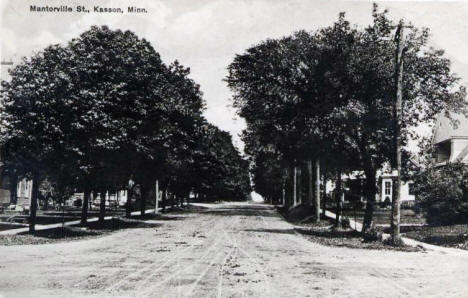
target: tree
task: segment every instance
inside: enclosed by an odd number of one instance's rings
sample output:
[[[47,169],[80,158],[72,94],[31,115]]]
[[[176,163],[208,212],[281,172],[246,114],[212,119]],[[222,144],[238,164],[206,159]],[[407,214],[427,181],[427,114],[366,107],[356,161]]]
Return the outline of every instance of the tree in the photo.
[[[464,109],[465,88],[459,85],[459,79],[450,72],[450,61],[443,57],[443,51],[431,49],[428,45],[429,30],[425,28],[421,29],[413,28],[406,38],[403,61],[407,68],[402,74],[402,112],[399,128],[399,132],[395,130],[394,119],[395,88],[396,84],[395,69],[395,54],[397,45],[392,40],[392,29],[394,25],[387,15],[387,11],[379,12],[377,6],[374,6],[373,17],[373,24],[364,30],[352,53],[354,53],[349,62],[350,78],[353,78],[350,98],[354,101],[353,105],[348,107],[350,117],[348,121],[357,129],[348,129],[348,134],[354,141],[359,149],[363,167],[366,177],[366,189],[367,204],[364,222],[364,231],[372,226],[372,215],[376,190],[375,179],[376,170],[382,167],[386,162],[395,163],[394,147],[387,144],[393,144],[394,134],[399,134],[402,146],[406,145],[409,139],[418,137],[412,132],[421,122],[429,123],[433,121],[437,113],[442,110],[449,110],[460,111]]]
[[[61,47],[56,45],[47,48],[42,52],[38,53],[29,59],[24,59],[22,63],[10,70],[11,81],[2,83],[2,106],[1,115],[2,131],[0,143],[8,148],[8,154],[5,159],[6,167],[10,175],[19,178],[25,177],[33,180],[33,187],[30,212],[30,232],[34,232],[39,184],[53,168],[63,174],[63,169],[60,165],[69,161],[72,156],[76,157],[66,141],[69,136],[66,130],[72,123],[72,119],[68,118],[70,112],[67,100],[63,97],[64,91],[69,88],[67,81],[63,76],[61,61],[67,57],[69,53]],[[66,191],[67,187],[60,182],[57,188]],[[74,173],[75,167],[71,167],[67,169],[70,173]]]
[[[7,144],[10,149],[7,162],[11,172],[20,177],[32,177],[36,180],[46,176],[57,181],[63,180],[63,186],[70,190],[83,190],[87,199],[91,190],[103,194],[108,190],[126,188],[131,177],[145,189],[164,169],[169,148],[184,141],[175,141],[173,135],[182,127],[171,124],[174,117],[186,115],[178,121],[201,115],[203,104],[199,87],[187,77],[189,71],[176,63],[168,67],[163,64],[159,56],[148,42],[129,31],[111,30],[105,26],[91,28],[64,46],[56,45],[49,47],[11,70],[11,82],[3,82],[2,95],[2,123],[7,124],[2,134],[2,144]],[[86,222],[88,204],[83,204],[82,223]],[[105,204],[101,204],[101,218],[104,218]],[[142,191],[142,208],[144,212],[145,191]],[[62,177],[70,177],[66,181]]]
[[[375,4],[372,16],[374,22],[363,30],[352,28],[342,12],[334,25],[312,33],[302,31],[278,40],[267,40],[249,49],[243,55],[238,55],[229,66],[228,85],[234,92],[234,104],[240,116],[246,118],[247,126],[245,140],[260,144],[261,152],[270,146],[280,154],[292,167],[304,160],[320,159],[329,161],[327,166],[329,170],[335,169],[340,173],[353,170],[361,170],[365,176],[364,194],[367,200],[363,228],[363,233],[371,228],[377,188],[376,183],[376,172],[387,164],[395,164],[396,157],[392,140],[398,137],[401,145],[405,146],[410,138],[416,138],[413,131],[421,122],[431,123],[438,112],[442,110],[461,111],[465,109],[465,88],[460,86],[458,78],[450,72],[450,61],[443,57],[443,51],[431,49],[428,45],[429,29],[412,28],[405,42],[403,59],[398,61],[407,66],[402,74],[402,113],[399,125],[395,126],[395,55],[397,45],[392,39],[392,29],[396,25],[387,17],[387,11],[379,12]],[[329,162],[334,158],[340,162]]]
[[[223,131],[203,120],[198,131],[198,141],[193,152],[193,164],[189,172],[195,179],[192,181],[195,192],[199,194],[200,199],[213,201],[214,200],[230,200],[241,201],[247,199],[251,191],[250,184],[248,162],[243,159],[238,151],[232,143],[232,136],[227,132]]]
[[[229,75],[226,80],[229,86],[234,92],[234,106],[238,108],[239,115],[247,120],[247,129],[245,135],[256,135],[262,146],[271,146],[281,153],[285,161],[294,167],[306,160],[316,160],[316,185],[315,204],[309,196],[309,204],[315,205],[317,221],[319,220],[320,200],[319,196],[320,182],[319,161],[327,152],[330,142],[336,137],[330,134],[330,127],[333,123],[328,116],[335,109],[346,104],[347,97],[343,96],[348,78],[344,70],[347,66],[346,60],[350,54],[349,49],[357,33],[341,15],[338,21],[332,26],[313,33],[302,31],[278,40],[267,40],[247,50],[245,54],[237,55],[229,67]],[[313,188],[312,181],[309,182],[309,189]],[[313,174],[310,169],[309,176]]]

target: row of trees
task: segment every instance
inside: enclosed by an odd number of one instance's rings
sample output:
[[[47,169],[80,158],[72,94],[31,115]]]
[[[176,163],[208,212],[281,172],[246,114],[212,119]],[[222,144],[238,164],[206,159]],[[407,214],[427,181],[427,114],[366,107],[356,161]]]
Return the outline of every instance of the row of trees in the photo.
[[[335,180],[338,208],[342,190],[341,175],[357,171],[363,174],[365,181],[363,189],[367,201],[363,229],[363,233],[371,229],[377,189],[376,172],[388,165],[397,170],[399,154],[403,154],[403,161],[408,160],[409,153],[398,148],[415,138],[414,129],[423,122],[430,123],[440,111],[462,111],[465,107],[465,88],[459,85],[459,79],[450,70],[450,61],[443,56],[444,52],[428,46],[429,30],[411,27],[406,39],[394,40],[394,33],[399,39],[404,27],[389,20],[387,11],[381,11],[374,5],[372,24],[363,29],[350,25],[343,12],[333,25],[314,32],[299,31],[287,37],[266,40],[248,49],[243,54],[237,55],[229,67],[229,74],[226,80],[234,93],[233,101],[238,113],[248,124],[242,136],[253,168],[253,179],[256,191],[273,202],[279,202],[284,198],[288,206],[298,203],[300,198],[304,197],[303,202],[314,205],[317,220],[319,220],[320,197],[320,176]],[[307,179],[300,178],[301,167],[308,171]],[[395,243],[399,241],[399,234],[397,230],[392,237]],[[399,89],[401,100],[400,110],[396,96]],[[301,189],[308,189],[307,195],[301,195]],[[307,188],[300,186],[300,181],[306,181]]]
[[[56,193],[64,199],[69,198],[76,191],[84,192],[82,223],[86,222],[88,201],[92,192],[103,194],[110,191],[127,189],[130,196],[126,214],[130,214],[132,193],[137,185],[139,196],[141,213],[144,214],[147,199],[157,179],[166,199],[168,193],[178,198],[188,198],[191,192],[204,199],[245,199],[250,191],[248,165],[233,145],[229,134],[208,123],[202,115],[204,104],[199,86],[189,76],[189,70],[176,61],[169,65],[165,65],[150,43],[129,31],[112,30],[104,26],[92,28],[64,45],[52,45],[16,66],[10,70],[11,80],[2,82],[1,103],[1,122],[2,126],[0,143],[4,152],[3,169],[15,180],[24,178],[33,179],[30,230],[34,229],[39,184],[45,179],[51,183]],[[102,195],[100,220],[104,219],[105,206],[104,195]]]

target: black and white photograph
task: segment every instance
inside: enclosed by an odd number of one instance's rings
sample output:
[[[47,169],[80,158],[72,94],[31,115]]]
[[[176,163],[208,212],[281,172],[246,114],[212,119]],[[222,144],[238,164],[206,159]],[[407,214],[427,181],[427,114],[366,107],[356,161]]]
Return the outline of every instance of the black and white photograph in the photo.
[[[191,297],[195,298],[296,297],[468,297],[468,1],[272,0],[0,0],[0,298],[47,297]]]

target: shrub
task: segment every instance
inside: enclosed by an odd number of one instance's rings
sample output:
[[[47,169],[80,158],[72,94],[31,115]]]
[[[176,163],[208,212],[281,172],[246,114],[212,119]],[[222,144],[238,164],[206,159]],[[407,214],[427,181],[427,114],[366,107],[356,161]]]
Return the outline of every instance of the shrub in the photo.
[[[466,216],[465,195],[466,191],[465,178],[467,172],[464,165],[460,163],[454,163],[436,168],[429,168],[414,176],[415,186],[415,194],[418,202],[426,213],[426,220],[430,225],[451,224],[458,223],[465,220]]]
[[[402,201],[401,204],[401,208],[404,209],[414,209],[416,205],[416,202],[414,201]]]
[[[362,233],[363,240],[366,242],[378,241],[382,241],[383,237],[383,232],[378,230],[374,228],[372,228]]]

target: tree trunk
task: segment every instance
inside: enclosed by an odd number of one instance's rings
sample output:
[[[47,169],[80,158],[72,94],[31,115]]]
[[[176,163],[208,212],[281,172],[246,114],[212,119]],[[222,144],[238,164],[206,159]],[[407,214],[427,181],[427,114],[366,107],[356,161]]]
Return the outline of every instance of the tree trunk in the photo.
[[[325,216],[326,209],[327,187],[327,179],[326,175],[323,175],[323,186],[324,190],[323,192],[324,194],[322,202],[322,212],[324,218]]]
[[[162,211],[164,212],[166,211],[166,207],[167,193],[167,189],[166,187],[163,191],[162,196],[162,202],[161,200],[162,207]]]
[[[287,180],[283,179],[282,186],[282,206],[284,207],[286,204],[286,181]]]
[[[30,233],[34,233],[35,231],[36,218],[37,208],[37,204],[39,188],[39,177],[36,173],[33,177],[32,184],[32,189],[30,202],[29,231]]]
[[[101,225],[104,224],[105,211],[106,205],[105,207],[106,197],[106,191],[101,191],[100,194],[100,207],[99,218],[99,222]]]
[[[319,222],[320,220],[320,160],[316,158],[315,165],[315,205],[314,203],[315,210],[316,222]]]
[[[297,169],[297,203],[299,206],[302,202],[302,171],[301,166],[298,166]]]
[[[10,204],[17,204],[17,191],[18,181],[18,177],[14,176],[13,175],[10,179],[11,182],[9,187],[10,193]]]
[[[156,214],[158,213],[159,203],[159,182],[160,181],[156,180],[155,187],[155,206],[154,213]]]
[[[48,210],[48,203],[50,196],[49,198],[49,193],[47,193],[45,197],[44,206],[44,210]]]
[[[88,211],[91,211],[92,209],[92,204],[94,200],[95,195],[92,191],[90,195],[91,196],[89,202],[89,206]]]
[[[146,185],[143,182],[140,186],[140,217],[143,218],[145,217],[146,200],[148,192]]]
[[[293,175],[293,206],[296,206],[297,204],[297,166],[294,166]]]
[[[375,170],[370,169],[365,171],[366,177],[366,181],[364,187],[364,191],[366,198],[366,208],[363,223],[362,232],[365,233],[372,228],[373,224],[373,215],[375,207],[375,197],[377,189],[376,186],[376,174]]]
[[[342,199],[341,201],[342,193],[342,175],[341,171],[337,171],[336,184],[335,196],[336,208],[335,227],[339,227],[340,225],[340,219],[342,207]]]
[[[307,185],[308,192],[307,205],[312,206],[314,205],[314,194],[313,177],[313,173],[312,160],[308,160],[307,162],[308,178],[308,187]]]
[[[85,188],[84,193],[83,201],[82,205],[81,222],[82,225],[86,225],[87,224],[88,210],[89,200],[91,191]]]
[[[292,185],[291,168],[287,167],[285,170],[285,202],[284,207],[288,208],[290,206],[291,202],[291,198],[292,192],[291,193]]]
[[[126,218],[130,218],[131,217],[132,207],[133,189],[134,191],[133,187],[129,187],[127,190],[127,201],[125,205],[125,214]]]

